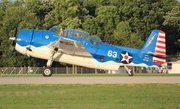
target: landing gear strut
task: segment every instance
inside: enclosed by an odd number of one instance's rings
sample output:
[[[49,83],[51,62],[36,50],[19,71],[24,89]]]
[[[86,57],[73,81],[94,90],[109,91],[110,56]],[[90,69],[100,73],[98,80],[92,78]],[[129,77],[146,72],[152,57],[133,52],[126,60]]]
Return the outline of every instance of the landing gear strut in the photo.
[[[124,67],[127,72],[129,76],[133,76],[134,75],[130,69],[126,66],[124,66]]]
[[[56,48],[55,48],[47,62],[46,66],[43,71],[42,74],[44,77],[48,77],[52,76],[53,72],[51,68],[50,68],[53,62],[54,57],[55,53],[59,50]]]

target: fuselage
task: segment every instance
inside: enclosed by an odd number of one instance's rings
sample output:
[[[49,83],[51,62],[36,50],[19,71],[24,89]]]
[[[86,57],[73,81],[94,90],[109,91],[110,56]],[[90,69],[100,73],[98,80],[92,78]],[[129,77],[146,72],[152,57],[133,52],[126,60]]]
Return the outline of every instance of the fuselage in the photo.
[[[56,33],[48,30],[20,30],[18,33],[18,37],[16,41],[16,50],[21,53],[30,56],[47,60],[50,58],[54,49],[55,45],[58,45],[58,49],[54,55],[53,57],[53,61],[61,62],[66,63],[82,66],[99,69],[110,70],[118,70],[120,66],[125,66],[123,65],[132,66],[148,66],[157,67],[160,65],[153,62],[151,62],[152,58],[151,56],[146,56],[146,54],[142,53],[141,49],[130,48],[119,46],[111,45],[103,42],[96,36],[89,36],[85,32],[77,31],[71,29],[67,29],[66,32],[66,36],[60,36]],[[75,36],[76,31],[77,32],[81,34],[81,38]],[[83,46],[77,47],[75,45],[80,43]],[[61,41],[63,40],[64,42]]]

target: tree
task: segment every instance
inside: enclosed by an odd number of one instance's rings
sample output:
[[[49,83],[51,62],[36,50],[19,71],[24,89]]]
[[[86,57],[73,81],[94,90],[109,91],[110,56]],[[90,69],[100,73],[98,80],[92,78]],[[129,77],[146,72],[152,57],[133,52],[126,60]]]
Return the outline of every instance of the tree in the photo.
[[[27,0],[25,3],[25,8],[29,11],[35,14],[36,18],[36,19],[38,22],[39,23],[34,26],[38,29],[46,29],[50,27],[56,23],[52,21],[54,21],[54,17],[52,14],[53,7],[54,9],[53,1],[47,0]],[[51,19],[51,20],[48,19],[52,18]],[[50,16],[51,15],[53,16]]]
[[[143,40],[142,42],[141,38],[137,32],[131,32],[131,30],[130,26],[128,22],[123,22],[123,21],[119,23],[118,24],[115,30],[114,31],[113,35],[115,39],[116,40],[118,41],[118,45],[126,46],[135,48],[139,48],[142,47],[143,43]]]
[[[127,22],[123,22],[123,21],[119,23],[118,24],[115,30],[114,31],[113,35],[115,39],[119,41],[120,44],[126,46],[130,46],[128,45],[127,44],[127,43],[130,38],[131,29],[129,23]]]
[[[53,13],[55,16],[55,18],[57,22],[58,25],[58,22],[60,26],[63,26],[70,27],[78,29],[78,28],[82,28],[82,23],[84,19],[84,17],[87,13],[87,10],[81,5],[79,0],[58,0],[54,2],[55,6],[55,10],[54,8]]]
[[[25,64],[26,63],[30,65],[31,64],[33,64],[29,61],[32,59],[27,59],[27,57],[23,55],[22,55],[15,51],[13,52],[11,51],[11,47],[12,43],[9,39],[10,36],[14,36],[15,33],[16,23],[19,22],[19,27],[17,29],[26,28],[30,27],[28,28],[34,27],[35,24],[36,26],[37,20],[35,14],[34,14],[27,10],[25,9],[27,8],[23,7],[24,2],[19,2],[19,0],[17,4],[16,2],[10,4],[12,5],[8,7],[6,7],[4,14],[5,15],[1,18],[3,19],[1,23],[2,27],[0,31],[2,33],[1,42],[1,52],[2,50],[1,57],[1,64],[0,66],[21,66]],[[20,22],[18,21],[22,21]]]
[[[56,25],[75,28],[76,29],[82,29],[88,32],[92,35],[96,35],[100,37],[103,41],[113,44],[121,45],[131,47],[141,48],[143,44],[146,40],[150,32],[154,29],[161,29],[166,32],[167,44],[167,54],[172,54],[176,53],[180,51],[180,42],[178,42],[180,34],[180,13],[179,9],[180,5],[176,0],[136,0],[132,1],[124,0],[25,0],[16,0],[14,3],[9,0],[1,0],[0,5],[0,62],[0,66],[19,66],[25,64],[35,66],[43,66],[46,60],[42,60],[33,58],[29,58],[20,54],[16,51],[12,53],[11,48],[11,43],[9,40],[9,36],[14,36],[15,26],[17,21],[20,21],[18,29],[28,28],[35,29],[49,29],[51,26]]]
[[[165,19],[163,23],[164,26],[169,27],[166,29],[164,29],[168,31],[167,36],[167,51],[169,55],[169,53],[172,54],[179,52],[180,52],[180,41],[179,43],[180,35],[180,10],[178,6],[174,7],[171,11],[167,12],[167,13],[164,17]]]
[[[115,28],[117,23],[119,22],[119,20],[118,9],[114,6],[102,6],[96,9],[96,14],[97,16],[95,18],[99,28],[98,27],[97,34],[97,35],[103,38],[104,35],[112,35],[113,31],[113,28]]]
[[[83,31],[84,30],[88,32],[92,35],[96,35],[97,33],[98,27],[98,23],[97,25],[95,17],[89,15],[84,17],[84,22],[82,24]]]
[[[163,25],[167,26],[165,25],[172,26],[178,28],[177,30],[180,31],[180,10],[178,6],[174,7],[169,13],[168,11],[164,17],[166,19],[164,20]]]

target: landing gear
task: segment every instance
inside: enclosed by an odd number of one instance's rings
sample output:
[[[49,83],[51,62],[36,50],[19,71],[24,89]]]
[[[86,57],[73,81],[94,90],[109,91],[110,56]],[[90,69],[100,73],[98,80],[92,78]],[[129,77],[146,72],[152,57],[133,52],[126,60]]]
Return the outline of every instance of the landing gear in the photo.
[[[45,77],[50,77],[53,73],[52,69],[50,68],[52,64],[53,60],[49,60],[47,61],[47,65],[43,70],[42,75]]]
[[[130,69],[126,66],[124,66],[124,67],[127,72],[129,76],[133,76],[134,75]]]
[[[48,67],[44,68],[42,75],[45,77],[50,77],[53,73],[52,69]]]
[[[134,75],[130,69],[129,68],[128,75],[130,76],[134,76]]]
[[[52,52],[50,57],[47,62],[46,66],[43,71],[42,74],[44,77],[48,77],[52,76],[53,72],[51,68],[50,68],[53,62],[54,56],[55,54],[58,50],[56,47],[53,52]]]

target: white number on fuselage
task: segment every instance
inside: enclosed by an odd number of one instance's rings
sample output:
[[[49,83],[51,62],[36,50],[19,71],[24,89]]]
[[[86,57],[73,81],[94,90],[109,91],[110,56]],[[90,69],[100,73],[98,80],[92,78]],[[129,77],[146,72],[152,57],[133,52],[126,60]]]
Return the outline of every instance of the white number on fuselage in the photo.
[[[117,58],[117,52],[115,51],[109,50],[107,55],[110,57]]]

